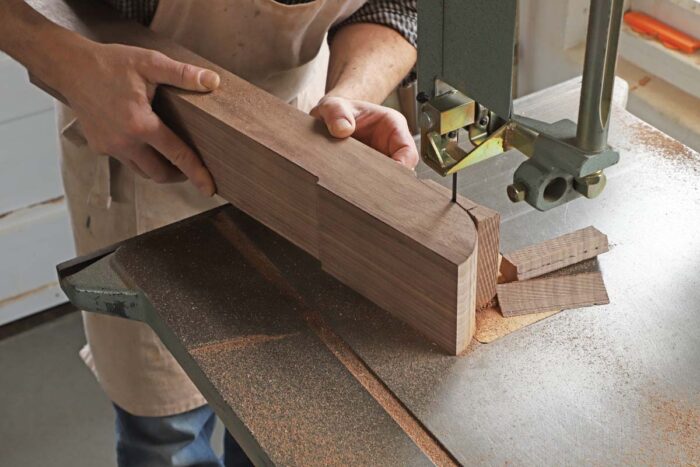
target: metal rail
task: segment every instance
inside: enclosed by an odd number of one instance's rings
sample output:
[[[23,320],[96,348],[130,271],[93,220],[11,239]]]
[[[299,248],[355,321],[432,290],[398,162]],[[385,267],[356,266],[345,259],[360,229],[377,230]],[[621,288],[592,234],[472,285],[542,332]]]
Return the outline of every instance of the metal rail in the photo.
[[[588,153],[599,153],[607,147],[607,138],[619,36],[623,10],[623,0],[591,0],[590,9],[582,86],[579,108],[577,132],[576,136],[578,148]]]

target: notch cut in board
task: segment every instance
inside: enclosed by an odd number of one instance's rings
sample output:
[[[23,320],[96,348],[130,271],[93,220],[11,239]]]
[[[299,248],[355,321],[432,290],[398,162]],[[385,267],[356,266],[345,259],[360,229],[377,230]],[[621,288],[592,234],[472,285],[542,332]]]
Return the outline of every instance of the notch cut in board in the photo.
[[[609,250],[607,236],[591,226],[585,228],[503,255],[501,270],[505,282],[521,281],[533,278],[597,256]]]
[[[333,140],[315,119],[165,37],[135,22],[118,18],[114,11],[99,3],[86,0],[28,0],[29,4],[53,22],[98,42],[132,45],[159,51],[176,60],[212,69],[221,75],[221,87],[210,94],[191,93],[166,86],[159,87],[152,106],[161,119],[196,150],[214,177],[219,193],[223,198],[318,259],[325,270],[431,339],[452,355],[462,352],[473,336],[476,287],[476,228],[468,214],[415,177],[414,173],[354,139]],[[34,80],[35,84],[61,100],[62,95]],[[340,231],[332,224],[339,220],[353,228]],[[371,275],[363,265],[371,265]],[[374,254],[377,250],[393,254]]]

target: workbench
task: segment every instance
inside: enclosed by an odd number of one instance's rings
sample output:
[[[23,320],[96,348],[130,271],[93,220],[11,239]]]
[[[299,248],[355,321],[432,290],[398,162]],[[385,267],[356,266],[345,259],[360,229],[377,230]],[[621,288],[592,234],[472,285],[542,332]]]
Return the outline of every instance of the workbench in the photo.
[[[230,205],[141,236],[59,267],[62,285],[73,302],[84,308],[142,320],[151,325],[256,464],[420,465],[457,463],[467,465],[692,465],[700,462],[700,277],[697,262],[700,257],[700,156],[618,107],[614,109],[609,143],[621,152],[621,162],[608,171],[608,188],[595,200],[580,199],[544,213],[508,201],[504,191],[523,156],[513,151],[460,173],[459,193],[502,213],[501,244],[506,252],[593,224],[609,237],[612,250],[599,259],[610,297],[611,305],[565,311],[485,345],[474,341],[464,356],[449,356],[420,335],[321,270],[317,260]],[[574,80],[516,102],[516,112],[547,121],[576,117],[578,86]],[[431,177],[425,168],[418,176]]]

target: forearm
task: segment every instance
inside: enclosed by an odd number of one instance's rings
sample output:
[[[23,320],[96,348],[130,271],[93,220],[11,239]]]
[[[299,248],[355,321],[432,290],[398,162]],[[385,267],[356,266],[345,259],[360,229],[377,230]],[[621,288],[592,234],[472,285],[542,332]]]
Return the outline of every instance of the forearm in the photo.
[[[62,70],[68,69],[68,55],[74,56],[86,48],[89,41],[74,33],[54,24],[37,12],[22,0],[3,0],[0,4],[0,35],[0,50],[5,52],[26,67],[31,73],[50,86],[60,90],[64,79]]]
[[[327,84],[328,95],[377,103],[381,103],[411,70],[415,63],[417,55],[416,50],[405,38],[392,29],[382,25],[366,23],[357,23],[342,27],[334,36],[330,46],[330,59]]]

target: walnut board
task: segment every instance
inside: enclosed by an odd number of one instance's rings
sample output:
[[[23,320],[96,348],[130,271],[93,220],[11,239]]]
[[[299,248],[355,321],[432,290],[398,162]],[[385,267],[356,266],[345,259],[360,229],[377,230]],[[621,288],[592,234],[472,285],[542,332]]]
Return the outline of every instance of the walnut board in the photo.
[[[512,252],[503,255],[503,260],[501,266],[501,271],[506,282],[530,279],[594,257],[609,250],[607,235],[590,226],[585,228]]]
[[[610,303],[603,279],[602,274],[598,271],[567,275],[556,275],[549,277],[506,283],[497,285],[498,302],[503,316],[508,317],[550,311],[554,309],[569,309]]]
[[[197,151],[214,177],[219,195],[320,260],[325,270],[415,328],[453,355],[462,352],[473,336],[476,295],[476,256],[477,234],[473,221],[465,210],[416,178],[414,173],[354,139],[333,140],[315,119],[168,39],[134,22],[118,19],[114,11],[96,2],[85,0],[30,0],[29,4],[52,21],[98,42],[127,44],[161,51],[174,59],[216,70],[221,76],[221,88],[209,94],[190,93],[165,86],[160,87],[153,104],[157,114]]]

